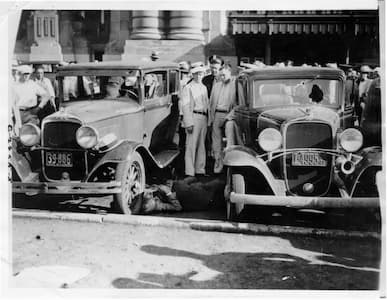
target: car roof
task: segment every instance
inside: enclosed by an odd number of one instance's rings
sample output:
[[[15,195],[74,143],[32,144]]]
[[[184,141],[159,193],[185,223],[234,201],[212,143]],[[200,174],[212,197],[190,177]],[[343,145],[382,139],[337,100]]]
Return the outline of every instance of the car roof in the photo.
[[[143,69],[166,68],[178,68],[179,66],[178,64],[173,62],[167,61],[142,61],[138,59],[136,60],[109,61],[97,62],[92,62],[71,64],[66,66],[62,66],[57,70],[69,70],[67,71],[74,70],[83,70],[87,69],[92,70],[98,70],[121,69]]]
[[[239,73],[239,77],[244,75],[262,78],[270,78],[287,77],[291,78],[298,77],[313,77],[317,76],[326,77],[330,77],[344,80],[345,76],[344,72],[340,69],[324,67],[275,67],[267,66],[269,67],[257,68],[251,68],[243,70]]]

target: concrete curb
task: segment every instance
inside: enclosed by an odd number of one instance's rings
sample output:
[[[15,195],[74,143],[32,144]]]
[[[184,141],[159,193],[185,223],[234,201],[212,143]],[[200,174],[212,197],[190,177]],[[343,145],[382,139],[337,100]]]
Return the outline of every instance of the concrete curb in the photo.
[[[109,223],[124,224],[136,226],[168,227],[204,231],[212,231],[230,233],[248,234],[257,235],[294,235],[315,237],[328,238],[353,239],[374,239],[381,240],[381,234],[374,232],[350,231],[335,229],[312,228],[289,226],[271,225],[267,225],[248,223],[241,223],[221,221],[214,220],[214,221],[196,219],[176,218],[152,216],[119,215],[119,214],[98,215],[82,213],[54,212],[26,211],[20,211],[14,210],[12,214],[13,218],[32,218],[43,219],[64,220],[97,223]]]

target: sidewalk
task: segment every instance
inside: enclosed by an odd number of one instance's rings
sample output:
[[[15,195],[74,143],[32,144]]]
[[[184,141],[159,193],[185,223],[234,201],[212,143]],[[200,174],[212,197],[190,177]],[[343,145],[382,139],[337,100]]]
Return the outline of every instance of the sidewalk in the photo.
[[[268,225],[248,223],[241,223],[216,220],[191,219],[175,217],[143,216],[111,214],[104,215],[83,213],[59,212],[40,211],[32,210],[25,210],[13,209],[13,218],[27,218],[64,220],[97,223],[111,223],[128,224],[138,226],[154,226],[180,228],[204,231],[211,231],[246,234],[261,235],[274,235],[278,236],[285,235],[300,235],[316,237],[343,238],[362,238],[381,239],[380,234],[375,232],[350,231],[338,229],[333,229],[313,228],[290,226]]]

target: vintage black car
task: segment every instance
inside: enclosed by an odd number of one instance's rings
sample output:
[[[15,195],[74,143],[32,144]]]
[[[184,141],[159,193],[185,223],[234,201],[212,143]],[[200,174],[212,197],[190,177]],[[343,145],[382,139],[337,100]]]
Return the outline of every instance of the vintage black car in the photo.
[[[32,124],[25,124],[21,127],[19,136],[12,137],[12,153],[10,161],[14,193],[22,193],[104,195],[114,194],[115,206],[123,213],[129,214],[133,211],[139,211],[139,207],[134,203],[141,197],[145,187],[146,176],[170,165],[179,152],[173,141],[176,131],[178,118],[179,69],[177,64],[169,62],[118,61],[120,62],[107,62],[74,64],[59,68],[56,78],[58,82],[60,106],[59,111],[46,117],[39,128]]]
[[[353,106],[349,101],[345,103],[344,90],[345,74],[340,69],[312,67],[267,67],[263,68],[252,68],[242,71],[237,77],[238,104],[233,110],[231,119],[234,129],[233,146],[227,148],[225,152],[224,163],[227,168],[227,182],[225,193],[227,204],[227,218],[231,218],[239,214],[246,204],[306,208],[371,207],[377,207],[379,203],[377,188],[375,182],[375,174],[382,167],[381,147],[363,147],[363,137],[361,131],[354,127]]]

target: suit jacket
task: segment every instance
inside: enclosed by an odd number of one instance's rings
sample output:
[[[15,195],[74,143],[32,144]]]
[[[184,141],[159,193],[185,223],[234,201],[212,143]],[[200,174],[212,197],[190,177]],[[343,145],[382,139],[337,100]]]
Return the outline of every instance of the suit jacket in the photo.
[[[215,83],[213,87],[210,99],[210,105],[209,122],[211,125],[213,121],[215,116],[215,113],[220,97],[225,97],[224,100],[226,104],[227,108],[227,112],[230,112],[236,104],[236,82],[235,77],[231,77],[229,82],[225,84],[221,81]]]

